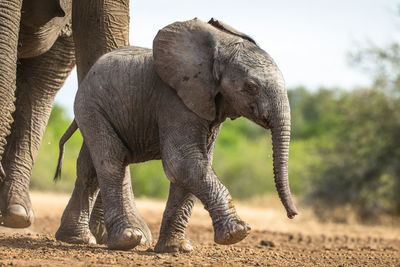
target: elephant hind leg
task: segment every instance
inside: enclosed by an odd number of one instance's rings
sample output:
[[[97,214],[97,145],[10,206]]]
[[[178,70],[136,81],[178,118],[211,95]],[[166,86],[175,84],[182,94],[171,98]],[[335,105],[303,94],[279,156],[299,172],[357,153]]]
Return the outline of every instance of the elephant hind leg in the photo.
[[[185,232],[196,198],[193,194],[181,187],[173,183],[170,183],[170,188],[168,200],[163,216],[159,238],[154,250],[161,253],[178,252],[189,252],[193,251],[193,247],[187,239],[185,235]]]
[[[126,209],[129,221],[132,225],[136,229],[140,230],[142,237],[140,244],[148,247],[152,245],[152,235],[150,230],[148,226],[144,220],[140,215],[137,209],[135,204],[132,186],[129,166],[127,166],[125,172],[125,177],[124,179],[126,182],[123,187],[123,194],[126,199],[125,204],[127,208]]]
[[[127,193],[123,189],[128,187],[131,182],[127,173],[129,171],[129,167],[118,166],[119,164],[112,159],[102,159],[103,166],[96,168],[101,190],[103,203],[105,224],[107,232],[107,244],[108,248],[126,250],[133,248],[140,244],[143,234],[140,228],[134,226],[129,219],[129,215],[132,210],[132,208],[128,194],[132,194],[130,189]]]
[[[142,233],[140,229],[132,224],[129,219],[129,215],[133,209],[131,196],[132,192],[130,188],[131,181],[127,164],[127,160],[130,156],[130,153],[122,142],[112,126],[105,117],[89,105],[82,105],[78,99],[75,106],[79,109],[76,113],[76,118],[85,142],[89,149],[96,172],[101,191],[104,213],[104,221],[107,232],[107,246],[111,249],[119,249],[126,250],[136,247],[140,242],[142,238]]]
[[[107,242],[107,233],[104,222],[104,214],[101,193],[99,192],[96,199],[92,212],[90,216],[89,227],[91,232],[94,236],[96,239],[97,244],[106,244]]]
[[[141,245],[148,246],[148,247],[152,245],[152,235],[150,229],[137,210],[134,201],[133,193],[131,183],[126,183],[123,189],[124,195],[129,198],[129,204],[130,208],[127,210],[128,214],[128,218],[133,227],[139,229],[142,234]],[[97,244],[107,244],[107,233],[104,222],[104,214],[101,193],[99,193],[94,206],[90,217],[90,221],[89,225],[92,233],[96,238]],[[131,181],[130,176],[125,178],[128,181]]]
[[[39,56],[32,58],[20,59],[17,69],[16,109],[13,115],[14,121],[11,127],[11,133],[7,138],[7,143],[3,157],[1,162],[7,175],[3,182],[0,185],[0,209],[3,216],[3,220],[2,224],[7,227],[22,228],[30,226],[33,222],[34,216],[29,195],[29,185],[32,169],[39,147],[51,110],[54,100],[56,94],[63,84],[75,64],[74,49],[74,45],[72,37],[60,36],[49,51]]]
[[[101,189],[103,203],[105,224],[107,232],[107,246],[111,249],[116,249],[127,250],[135,247],[141,243],[143,235],[141,227],[137,227],[128,219],[133,209],[129,194],[132,194],[132,190],[127,191],[123,189],[129,188],[129,184],[131,183],[128,166],[124,167],[119,164],[123,162],[115,162],[114,159],[107,159],[103,158],[102,162],[104,165],[96,169]]]
[[[99,191],[99,187],[97,182],[96,173],[88,150],[85,144],[83,144],[77,162],[77,178],[74,190],[66,208],[63,213],[60,226],[55,236],[57,240],[72,243],[95,244],[96,240],[89,230],[89,220],[92,209],[94,205],[94,202]]]

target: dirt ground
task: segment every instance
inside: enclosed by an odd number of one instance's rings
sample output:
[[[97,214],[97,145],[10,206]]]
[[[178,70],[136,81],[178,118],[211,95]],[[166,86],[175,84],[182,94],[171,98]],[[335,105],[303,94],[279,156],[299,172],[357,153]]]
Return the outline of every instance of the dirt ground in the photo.
[[[388,226],[364,226],[352,224],[323,224],[317,221],[309,210],[299,207],[301,214],[293,220],[286,219],[284,210],[276,198],[267,198],[257,201],[236,204],[240,216],[252,226],[252,232],[247,238],[237,244],[229,246],[216,245],[213,241],[213,233],[209,216],[198,201],[188,228],[187,235],[195,249],[192,253],[157,254],[143,247],[139,247],[129,251],[111,251],[101,245],[92,246],[74,245],[56,241],[53,236],[59,225],[61,215],[69,196],[61,194],[31,193],[36,218],[34,225],[27,229],[11,229],[0,227],[0,266],[125,266],[129,265],[138,266],[327,266],[400,266],[400,228]],[[165,201],[137,200],[139,210],[149,225],[155,240],[157,239]]]

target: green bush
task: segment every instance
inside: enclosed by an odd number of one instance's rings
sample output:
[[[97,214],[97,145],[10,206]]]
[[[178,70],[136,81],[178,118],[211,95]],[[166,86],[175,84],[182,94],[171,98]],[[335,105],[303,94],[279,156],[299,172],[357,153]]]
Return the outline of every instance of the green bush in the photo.
[[[72,191],[76,176],[76,160],[80,150],[82,142],[82,138],[79,131],[72,136],[66,145],[66,149],[62,171],[62,179],[56,183],[53,182],[53,178],[55,173],[59,152],[58,146],[59,140],[68,127],[72,120],[67,116],[66,112],[62,107],[55,105],[51,113],[48,124],[39,151],[32,173],[31,182],[31,188],[35,190]]]
[[[135,196],[142,197],[149,197],[166,199],[168,195],[169,189],[169,181],[166,177],[162,167],[162,164],[160,160],[155,160],[137,164],[132,164],[131,167],[132,183]]]
[[[329,126],[331,145],[318,144],[319,153],[323,159],[322,163],[316,165],[320,171],[313,177],[309,199],[319,200],[319,207],[323,210],[327,210],[326,206],[339,206],[347,204],[353,205],[362,219],[369,219],[384,213],[395,214],[400,214],[400,198],[398,194],[400,190],[400,167],[398,163],[400,158],[400,101],[375,90],[361,90],[343,94],[337,101],[337,116],[343,116],[336,123]]]

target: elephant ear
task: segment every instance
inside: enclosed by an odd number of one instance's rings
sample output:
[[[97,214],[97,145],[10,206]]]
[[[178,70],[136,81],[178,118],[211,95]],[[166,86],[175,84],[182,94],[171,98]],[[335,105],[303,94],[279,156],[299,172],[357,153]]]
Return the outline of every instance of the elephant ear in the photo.
[[[216,41],[212,33],[217,31],[213,26],[197,19],[187,21],[172,23],[159,31],[153,42],[153,53],[155,69],[160,78],[171,87],[176,90],[177,94],[188,108],[200,117],[211,121],[215,119],[216,115],[215,97],[217,93],[218,80],[216,76],[214,57],[216,54]]]
[[[245,34],[238,31],[230,26],[226,24],[221,21],[211,18],[209,22],[208,23],[218,29],[222,31],[232,35],[237,36],[244,39],[249,41],[257,45],[255,41],[249,36]]]

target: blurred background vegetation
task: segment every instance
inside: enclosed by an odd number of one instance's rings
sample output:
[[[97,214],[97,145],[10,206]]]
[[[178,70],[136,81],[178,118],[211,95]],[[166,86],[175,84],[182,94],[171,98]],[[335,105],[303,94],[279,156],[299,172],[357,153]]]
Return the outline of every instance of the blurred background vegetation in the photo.
[[[307,203],[312,203],[319,216],[324,219],[326,211],[341,207],[349,207],[357,212],[357,217],[363,221],[373,220],[383,214],[400,215],[400,51],[399,44],[395,43],[385,47],[377,47],[371,44],[364,48],[349,54],[349,61],[356,68],[368,73],[371,78],[371,85],[366,88],[322,88],[312,92],[303,87],[288,89],[292,115],[292,137],[289,167],[292,192]],[[272,152],[270,134],[250,121],[241,118],[234,121],[229,120],[225,122],[217,142],[214,160],[214,169],[233,195],[234,199],[243,199],[275,192],[272,168]],[[76,159],[82,142],[81,135],[75,134],[67,144],[62,179],[58,184],[53,183],[52,178],[56,166],[58,154],[58,141],[72,120],[60,106],[54,106],[33,172],[31,188],[37,190],[50,190],[71,192],[74,184]],[[169,184],[158,160],[131,166],[134,193],[139,197],[167,198]]]

